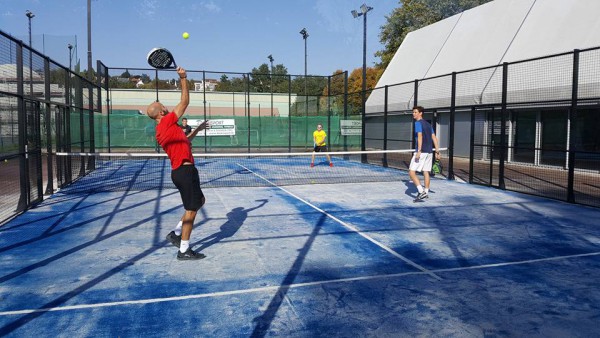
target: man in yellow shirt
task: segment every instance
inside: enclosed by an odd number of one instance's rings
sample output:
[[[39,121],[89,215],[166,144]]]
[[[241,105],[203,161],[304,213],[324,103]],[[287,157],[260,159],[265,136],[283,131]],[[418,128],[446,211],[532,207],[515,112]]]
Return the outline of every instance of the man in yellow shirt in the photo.
[[[313,131],[314,149],[311,160],[311,167],[314,167],[315,152],[327,152],[326,141],[327,134],[323,129],[322,124],[317,124],[317,130]],[[330,154],[325,154],[329,162],[329,166],[333,168],[333,164],[329,155]]]

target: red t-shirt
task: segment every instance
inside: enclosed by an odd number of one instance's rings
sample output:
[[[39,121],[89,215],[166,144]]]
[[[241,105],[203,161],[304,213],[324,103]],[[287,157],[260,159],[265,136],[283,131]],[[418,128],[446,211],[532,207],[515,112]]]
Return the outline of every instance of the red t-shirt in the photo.
[[[185,162],[189,162],[194,163],[194,161],[191,149],[191,143],[181,128],[177,123],[178,118],[174,111],[162,117],[156,128],[156,139],[168,156],[171,162],[172,169],[175,170]]]

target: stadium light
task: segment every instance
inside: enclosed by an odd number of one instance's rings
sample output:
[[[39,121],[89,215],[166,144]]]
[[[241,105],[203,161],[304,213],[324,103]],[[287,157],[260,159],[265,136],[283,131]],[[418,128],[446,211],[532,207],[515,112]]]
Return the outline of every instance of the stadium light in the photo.
[[[351,12],[354,18],[359,18],[357,17],[363,16],[363,55],[362,78],[362,98],[363,120],[362,129],[364,139],[365,124],[364,126],[364,117],[366,113],[366,51],[366,45],[367,17],[367,13],[373,9],[373,7],[368,6],[364,3],[360,8],[360,12],[353,10]],[[365,145],[363,141],[361,150],[365,150]]]

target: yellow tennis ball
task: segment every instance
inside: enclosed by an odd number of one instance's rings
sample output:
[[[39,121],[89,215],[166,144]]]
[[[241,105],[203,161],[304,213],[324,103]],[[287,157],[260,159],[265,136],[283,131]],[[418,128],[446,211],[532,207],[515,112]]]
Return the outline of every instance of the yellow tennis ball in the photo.
[[[184,32],[182,35],[184,39],[188,39],[189,37],[189,33],[188,32]]]

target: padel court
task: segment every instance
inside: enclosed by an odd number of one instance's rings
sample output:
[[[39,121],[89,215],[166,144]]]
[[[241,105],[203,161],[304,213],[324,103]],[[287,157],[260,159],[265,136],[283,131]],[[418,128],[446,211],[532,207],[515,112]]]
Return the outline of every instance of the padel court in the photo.
[[[318,337],[408,337],[421,336],[482,337],[525,336],[554,337],[597,337],[600,314],[600,210],[517,193],[433,178],[428,201],[413,203],[416,189],[405,171],[393,170],[389,181],[344,183],[334,177],[364,173],[336,158],[332,169],[321,157],[313,169],[305,158],[296,166],[312,176],[307,182],[277,183],[294,175],[291,162],[269,173],[236,160],[215,171],[208,168],[219,160],[196,159],[208,202],[198,214],[190,246],[208,257],[199,261],[177,261],[175,248],[165,239],[183,213],[178,191],[169,187],[169,170],[132,161],[119,167],[134,172],[135,181],[114,172],[99,173],[105,162],[94,163],[100,176],[87,175],[0,228],[0,335],[10,337]],[[241,179],[268,183],[242,186],[226,183]],[[370,170],[371,176],[386,175],[386,168]],[[331,180],[330,184],[312,181],[319,177]],[[165,182],[152,187],[139,182]],[[149,178],[139,173],[155,173],[158,177]],[[218,179],[225,183],[211,187]],[[201,176],[213,171],[214,177]]]

